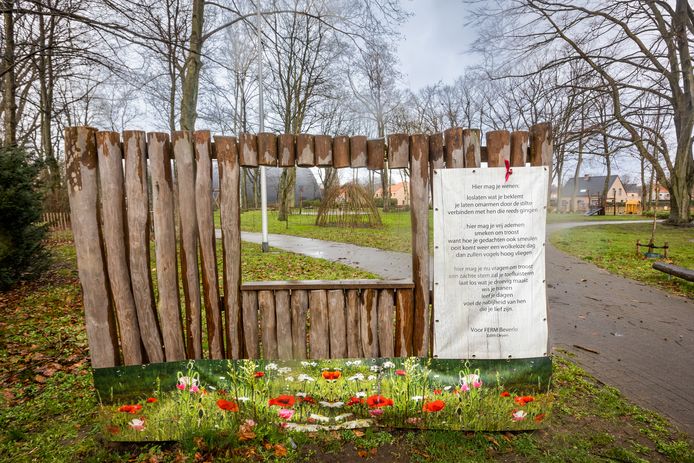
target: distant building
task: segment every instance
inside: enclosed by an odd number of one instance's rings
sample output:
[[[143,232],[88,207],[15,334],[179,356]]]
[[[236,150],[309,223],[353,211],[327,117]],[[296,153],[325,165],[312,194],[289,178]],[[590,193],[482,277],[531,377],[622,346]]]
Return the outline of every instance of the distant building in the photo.
[[[410,202],[409,189],[405,182],[401,182],[390,186],[390,197],[397,201],[397,206],[409,206]],[[374,198],[383,198],[383,188],[379,188],[374,194]]]
[[[618,204],[625,204],[628,198],[627,190],[618,175],[613,175],[609,177],[608,182],[607,198],[602,198],[606,176],[591,176],[587,174],[578,178],[577,190],[575,198],[573,198],[574,184],[574,178],[569,179],[565,184],[562,189],[558,207],[559,212],[567,212],[571,210],[571,202],[574,201],[573,206],[573,210],[577,212],[585,212],[592,208],[599,207],[607,204],[612,205],[614,200]]]

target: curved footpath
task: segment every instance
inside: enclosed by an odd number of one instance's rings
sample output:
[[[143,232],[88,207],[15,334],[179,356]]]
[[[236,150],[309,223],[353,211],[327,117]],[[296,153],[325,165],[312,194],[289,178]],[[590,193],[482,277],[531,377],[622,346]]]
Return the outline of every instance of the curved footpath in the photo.
[[[694,300],[670,294],[657,288],[615,275],[564,253],[549,245],[547,249],[547,264],[546,271],[548,283],[550,338],[553,348],[574,353],[579,364],[601,382],[614,386],[636,403],[667,416],[692,438],[694,434]],[[411,254],[285,235],[269,235],[270,246],[360,268],[388,279],[411,279]],[[579,222],[548,225],[548,233],[568,227],[629,222]],[[261,242],[260,234],[243,232],[243,241]]]

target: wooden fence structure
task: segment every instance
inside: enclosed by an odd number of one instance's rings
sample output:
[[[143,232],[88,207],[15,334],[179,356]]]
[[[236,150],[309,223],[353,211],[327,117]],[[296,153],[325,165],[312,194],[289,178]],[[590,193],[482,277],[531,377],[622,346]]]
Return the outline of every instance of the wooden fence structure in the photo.
[[[420,356],[430,355],[432,316],[430,289],[428,212],[433,168],[477,168],[486,161],[489,167],[502,167],[506,159],[513,166],[550,166],[552,155],[551,127],[545,123],[532,126],[529,131],[495,131],[486,133],[486,147],[481,146],[480,130],[452,128],[438,134],[393,134],[386,139],[369,140],[364,136],[291,135],[266,133],[211,137],[210,131],[164,133],[104,132],[88,127],[70,127],[65,132],[70,207],[92,364],[95,368],[201,358],[254,358],[279,359]],[[242,283],[239,196],[240,166],[282,166],[382,169],[387,161],[388,169],[410,168],[413,281],[354,280],[350,281],[285,281]],[[219,169],[223,272],[219,285],[218,258],[213,217],[212,162],[216,157]],[[149,215],[148,177],[151,181],[153,215]],[[150,246],[154,243],[155,269],[150,267]]]
[[[62,231],[69,230],[71,226],[70,219],[70,212],[45,212],[42,214],[42,218],[41,222],[45,224],[49,231]]]

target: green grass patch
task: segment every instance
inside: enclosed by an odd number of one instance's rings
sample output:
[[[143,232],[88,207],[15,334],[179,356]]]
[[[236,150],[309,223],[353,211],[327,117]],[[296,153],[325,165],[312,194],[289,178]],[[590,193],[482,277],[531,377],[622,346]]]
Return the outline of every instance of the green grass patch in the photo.
[[[587,216],[583,214],[573,213],[547,213],[547,223],[584,222],[622,221],[647,220],[650,218],[637,214],[628,214],[610,215],[609,212],[603,216]]]
[[[647,243],[650,237],[652,224],[643,224],[622,224],[581,227],[558,231],[550,236],[550,241],[559,249],[570,254],[593,263],[613,273],[652,285],[658,286],[688,297],[694,297],[694,283],[651,269],[652,261],[636,254],[636,240],[640,239],[642,243]],[[694,229],[688,228],[674,227],[658,223],[656,234],[656,245],[661,245],[665,242],[669,243],[668,262],[687,268],[694,268]]]

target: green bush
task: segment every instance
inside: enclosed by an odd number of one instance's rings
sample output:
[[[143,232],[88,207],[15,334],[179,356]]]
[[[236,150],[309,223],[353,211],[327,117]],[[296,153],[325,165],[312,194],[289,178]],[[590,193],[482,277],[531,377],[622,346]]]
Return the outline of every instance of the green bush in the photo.
[[[657,214],[657,219],[668,219],[670,216],[670,212],[668,211],[658,211]],[[653,217],[654,211],[652,210],[646,210],[648,211],[644,211],[642,215],[646,217]]]
[[[5,290],[19,280],[34,274],[46,266],[45,252],[42,243],[46,230],[40,223],[42,211],[42,200],[36,180],[39,172],[39,164],[30,160],[27,152],[17,148],[1,148],[0,153],[0,290]]]

